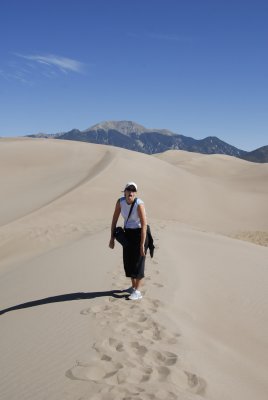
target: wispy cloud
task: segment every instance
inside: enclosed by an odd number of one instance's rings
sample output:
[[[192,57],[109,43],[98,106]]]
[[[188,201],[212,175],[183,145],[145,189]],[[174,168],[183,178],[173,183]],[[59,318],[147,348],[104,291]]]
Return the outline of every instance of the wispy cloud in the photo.
[[[34,54],[26,54],[12,53],[12,59],[8,60],[6,67],[0,70],[0,76],[6,80],[16,80],[23,84],[32,84],[41,79],[50,79],[57,78],[63,75],[65,76],[72,73],[81,74],[86,71],[86,65],[80,61],[69,58],[51,54],[46,55]]]
[[[70,71],[78,73],[82,73],[84,70],[85,65],[81,62],[73,59],[68,58],[50,54],[51,55],[26,55],[18,54],[16,53],[15,55],[24,59],[33,61],[34,62],[48,66],[57,68],[61,71],[65,73]]]
[[[0,77],[1,77],[6,80],[9,81],[15,80],[21,82],[19,83],[27,84],[31,84],[31,81],[26,79],[26,75],[24,71],[16,70],[6,71],[8,70],[0,70]]]

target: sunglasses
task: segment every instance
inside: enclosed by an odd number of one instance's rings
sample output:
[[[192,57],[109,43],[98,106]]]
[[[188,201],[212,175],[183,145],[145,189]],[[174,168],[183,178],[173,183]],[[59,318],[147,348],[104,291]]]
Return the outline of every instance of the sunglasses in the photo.
[[[134,186],[130,186],[125,189],[125,190],[133,192],[136,192],[136,188]]]

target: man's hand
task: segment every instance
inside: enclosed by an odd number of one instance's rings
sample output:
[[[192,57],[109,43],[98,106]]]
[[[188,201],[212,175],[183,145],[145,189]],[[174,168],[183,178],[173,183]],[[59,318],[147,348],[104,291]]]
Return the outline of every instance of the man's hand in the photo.
[[[111,238],[109,243],[109,247],[112,249],[114,249],[115,243],[114,238]]]

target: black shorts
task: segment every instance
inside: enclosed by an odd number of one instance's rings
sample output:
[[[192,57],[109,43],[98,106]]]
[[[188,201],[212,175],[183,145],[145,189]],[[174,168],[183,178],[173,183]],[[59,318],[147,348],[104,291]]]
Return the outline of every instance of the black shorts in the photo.
[[[126,229],[125,231],[128,242],[128,245],[125,247],[123,247],[123,260],[126,277],[141,279],[144,277],[145,261],[145,256],[141,256],[140,253],[141,231],[141,227],[136,229]]]

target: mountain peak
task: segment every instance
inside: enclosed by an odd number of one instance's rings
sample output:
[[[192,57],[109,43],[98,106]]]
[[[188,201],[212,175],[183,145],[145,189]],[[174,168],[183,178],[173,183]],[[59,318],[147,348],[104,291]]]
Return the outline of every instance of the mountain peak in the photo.
[[[90,131],[105,130],[103,131],[115,130],[125,135],[129,135],[131,133],[140,133],[148,131],[148,129],[143,126],[132,121],[128,121],[125,120],[121,121],[104,121],[93,126],[83,131],[84,132]]]

